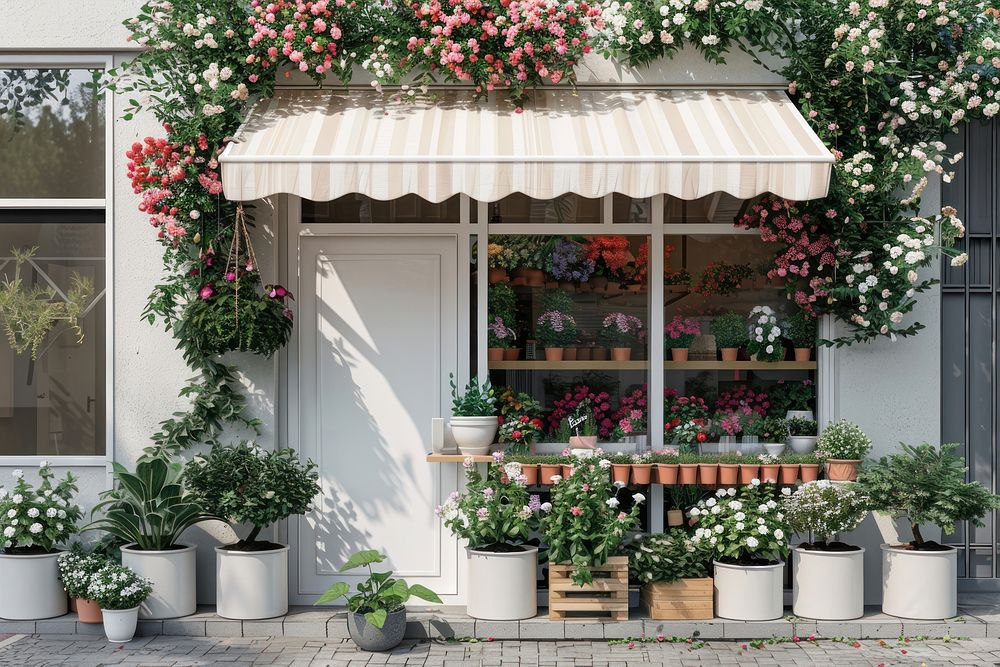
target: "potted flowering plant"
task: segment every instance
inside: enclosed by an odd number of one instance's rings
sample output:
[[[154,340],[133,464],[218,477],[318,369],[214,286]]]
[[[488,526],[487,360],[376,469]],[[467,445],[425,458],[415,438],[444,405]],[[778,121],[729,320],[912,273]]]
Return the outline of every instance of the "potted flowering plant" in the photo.
[[[664,345],[670,352],[673,361],[687,361],[689,349],[696,336],[701,335],[701,326],[698,320],[679,315],[675,315],[664,327]]]
[[[572,239],[564,238],[555,244],[549,257],[546,268],[549,274],[562,283],[587,283],[594,272],[595,268],[594,260],[588,257],[586,246]]]
[[[507,326],[502,318],[497,316],[487,325],[488,343],[488,361],[499,361],[503,360],[505,350],[512,347],[516,337],[515,332],[511,328]]]
[[[871,448],[872,442],[859,426],[845,419],[828,425],[818,438],[816,456],[825,463],[827,478],[833,481],[853,481],[857,479],[858,468]]]
[[[488,452],[498,430],[498,421],[494,413],[495,392],[488,378],[481,386],[474,376],[466,386],[464,392],[459,394],[453,375],[449,375],[452,397],[452,416],[450,422],[452,433],[459,450],[466,455],[482,455]]]
[[[786,442],[787,446],[794,452],[798,454],[808,454],[816,449],[818,426],[816,420],[795,417],[786,420],[788,435]]]
[[[524,414],[506,419],[499,425],[499,442],[507,445],[505,451],[511,454],[518,455],[528,454],[543,432],[543,422],[537,417],[533,418],[528,415]]]
[[[542,237],[531,235],[505,235],[493,237],[493,241],[502,245],[506,251],[510,253],[509,265],[511,269],[512,283],[533,286],[542,286],[544,282],[544,271],[550,249],[550,242],[546,241]]]
[[[529,495],[520,462],[505,462],[503,453],[496,453],[485,479],[471,461],[466,462],[466,485],[463,493],[454,492],[447,502],[434,510],[456,537],[467,540],[468,574],[468,615],[474,618],[493,620],[515,620],[534,617],[537,612],[537,547],[527,544],[530,534],[539,527],[538,514],[551,509],[550,503],[542,504],[538,495]]]
[[[637,317],[620,312],[616,312],[608,315],[603,319],[601,335],[603,339],[612,351],[612,359],[616,361],[627,361],[631,358],[632,348],[639,340],[642,333],[643,325],[641,320]]]
[[[838,535],[854,530],[868,513],[869,500],[861,486],[855,483],[835,484],[825,480],[805,483],[783,501],[784,511],[791,529],[795,533],[810,535],[814,541],[802,543],[793,550],[793,611],[796,616],[826,620],[847,620],[861,617],[864,612],[864,548],[835,541]]]
[[[777,417],[765,417],[754,422],[754,427],[752,430],[759,438],[768,454],[775,457],[780,455],[784,449],[786,441],[788,437],[788,427],[785,420]]]
[[[511,252],[501,244],[497,242],[490,242],[488,245],[488,280],[490,284],[506,283],[510,280],[507,269],[511,268]]]
[[[733,265],[722,262],[710,262],[690,290],[706,296],[713,295],[726,296],[738,290],[744,282],[752,278],[755,273],[749,264],[739,264]]]
[[[647,427],[645,414],[642,410],[636,409],[632,409],[624,416],[619,420],[612,434],[612,438],[618,441],[623,441],[627,438],[631,438],[645,431]]]
[[[709,619],[714,617],[712,598],[712,581],[709,575],[712,553],[706,541],[695,542],[685,530],[675,528],[664,533],[641,536],[625,547],[629,560],[629,578],[643,585],[641,596],[651,618],[658,620]]]
[[[573,317],[563,312],[555,310],[550,310],[543,313],[538,319],[536,325],[536,336],[545,349],[545,357],[547,361],[562,361],[564,348],[575,343],[578,337],[577,325]]]
[[[81,507],[73,503],[73,496],[77,491],[76,478],[70,473],[57,482],[48,462],[41,461],[38,471],[40,483],[35,485],[27,480],[22,470],[17,469],[12,472],[15,482],[12,490],[0,486],[0,524],[3,528],[0,555],[0,576],[4,589],[0,597],[0,618],[15,620],[30,620],[56,617],[67,613],[67,597],[59,579],[58,559],[61,553],[57,548],[76,532],[76,523],[82,515]]]
[[[741,488],[718,489],[716,495],[700,502],[689,514],[696,521],[695,542],[707,541],[714,551],[715,609],[719,617],[740,620],[771,620],[783,616],[783,562],[788,553],[787,526],[783,512],[766,487],[755,479]],[[791,491],[786,487],[783,491],[786,495]]]
[[[777,414],[784,414],[786,419],[801,418],[814,420],[813,406],[815,398],[815,383],[809,378],[799,381],[790,381],[781,379],[769,389],[770,412]]]
[[[253,443],[243,442],[236,446],[215,446],[206,457],[196,457],[185,469],[185,480],[192,495],[206,510],[235,526],[245,524],[251,527],[248,535],[234,543],[216,547],[216,579],[217,613],[224,618],[243,620],[271,618],[285,614],[288,608],[288,546],[257,538],[263,529],[289,517],[311,511],[313,498],[320,492],[315,463],[308,461],[303,465],[293,449],[265,450]]]
[[[626,280],[629,266],[634,264],[635,259],[631,251],[629,239],[624,236],[596,236],[587,238],[587,258],[595,263],[594,276],[591,280],[596,291],[606,290],[610,292],[616,292],[620,290],[620,284]]]
[[[749,319],[750,323],[749,342],[747,346],[747,351],[752,360],[772,362],[784,360],[785,351],[781,341],[782,331],[778,324],[774,311],[768,306],[757,306],[752,309]]]
[[[983,515],[1000,508],[1000,497],[992,494],[979,483],[966,481],[968,472],[964,459],[956,455],[959,444],[942,444],[939,448],[926,443],[915,447],[902,443],[898,453],[882,458],[861,472],[860,482],[871,500],[872,511],[904,518],[910,527],[913,539],[905,544],[881,544],[883,573],[883,613],[906,618],[927,619],[951,618],[957,614],[957,549],[924,538],[921,526],[927,523],[939,527],[944,534],[952,534],[959,522],[968,521],[981,528]]]
[[[60,554],[58,560],[59,575],[64,589],[71,600],[75,602],[75,607],[81,623],[98,624],[102,622],[101,610],[99,604],[88,597],[89,593],[88,589],[93,575],[108,563],[108,559],[99,553],[86,553],[80,544],[74,544],[71,550]]]
[[[734,361],[738,359],[739,349],[748,343],[749,338],[744,317],[734,312],[729,312],[715,318],[711,324],[711,331],[715,338],[716,345],[720,351],[722,361]]]
[[[137,625],[140,605],[149,597],[153,589],[152,582],[140,576],[129,567],[109,562],[92,575],[87,591],[87,597],[99,605],[103,620],[105,634],[111,643],[126,643],[132,641]]]
[[[810,360],[812,350],[816,343],[817,332],[816,319],[807,312],[800,310],[788,317],[785,323],[784,330],[785,336],[792,343],[795,362],[806,362]]]

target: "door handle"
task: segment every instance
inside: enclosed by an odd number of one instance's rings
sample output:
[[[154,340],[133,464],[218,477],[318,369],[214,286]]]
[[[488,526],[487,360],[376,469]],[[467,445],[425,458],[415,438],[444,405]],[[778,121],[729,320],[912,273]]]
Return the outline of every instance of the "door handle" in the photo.
[[[96,403],[96,399],[88,395],[87,397],[86,406],[86,410],[88,414],[91,412],[91,408],[94,403]]]

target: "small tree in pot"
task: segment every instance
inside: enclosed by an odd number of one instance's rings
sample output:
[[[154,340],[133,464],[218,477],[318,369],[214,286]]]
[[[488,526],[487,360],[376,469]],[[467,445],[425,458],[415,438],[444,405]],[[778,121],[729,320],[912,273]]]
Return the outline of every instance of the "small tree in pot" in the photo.
[[[720,354],[723,361],[734,361],[738,359],[739,348],[748,344],[749,338],[745,318],[735,312],[728,312],[714,319],[711,324],[711,331],[715,338],[716,347],[720,350]]]
[[[946,536],[952,534],[958,522],[967,521],[983,527],[982,516],[1000,507],[1000,497],[992,494],[979,483],[966,481],[968,470],[963,458],[954,455],[959,444],[944,444],[939,448],[926,443],[914,447],[901,443],[900,452],[881,459],[861,472],[860,481],[870,498],[872,510],[907,519],[914,540],[902,545],[883,544],[883,611],[888,614],[910,618],[926,619],[951,617],[957,613],[957,550],[923,538],[921,524],[937,525]]]
[[[235,543],[217,547],[217,611],[221,617],[237,619],[268,618],[283,615],[288,609],[287,574],[288,546],[258,539],[263,529],[289,517],[311,511],[312,500],[320,490],[315,464],[311,460],[302,465],[294,449],[264,450],[254,443],[243,442],[236,446],[215,446],[207,457],[197,456],[187,467],[185,477],[190,492],[209,512],[233,524],[247,524],[251,526],[249,534]]]

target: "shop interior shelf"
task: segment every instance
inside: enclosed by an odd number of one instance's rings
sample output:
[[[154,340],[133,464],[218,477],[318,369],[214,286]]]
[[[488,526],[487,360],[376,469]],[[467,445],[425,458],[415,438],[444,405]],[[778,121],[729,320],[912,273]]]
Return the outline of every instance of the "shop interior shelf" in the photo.
[[[426,455],[426,461],[432,463],[463,463],[467,457],[461,454],[437,454],[431,453]],[[494,460],[492,455],[477,455],[472,457],[473,461],[477,463],[488,463]]]
[[[516,361],[495,361],[489,362],[489,370],[642,370],[648,368],[649,362],[645,360],[623,361],[595,361],[591,360],[559,361],[533,360],[518,360]]]
[[[648,368],[648,360],[623,361],[595,361],[591,360],[561,361],[529,360],[518,360],[516,361],[494,361],[489,363],[490,370],[640,370]],[[664,369],[673,371],[698,370],[815,370],[817,366],[815,361],[802,362],[790,361],[771,362],[751,361],[742,361],[693,360],[684,362],[674,361],[664,361]]]

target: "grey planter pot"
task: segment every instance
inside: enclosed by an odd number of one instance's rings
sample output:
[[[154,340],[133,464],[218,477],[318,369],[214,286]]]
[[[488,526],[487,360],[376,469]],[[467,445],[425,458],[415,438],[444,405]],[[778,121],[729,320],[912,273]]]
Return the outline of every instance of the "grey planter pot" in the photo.
[[[369,624],[363,614],[348,613],[347,622],[350,636],[357,646],[363,650],[375,652],[390,650],[398,645],[404,637],[406,626],[406,608],[388,614],[384,626],[380,629]]]

